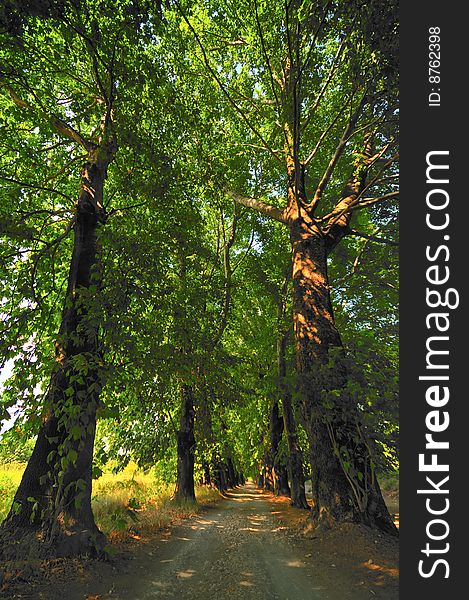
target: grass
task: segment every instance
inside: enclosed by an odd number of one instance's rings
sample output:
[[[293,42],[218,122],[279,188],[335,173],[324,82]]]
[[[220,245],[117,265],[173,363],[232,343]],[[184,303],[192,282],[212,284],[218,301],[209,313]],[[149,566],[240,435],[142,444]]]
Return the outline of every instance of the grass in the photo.
[[[21,463],[11,463],[4,465],[0,465],[0,521],[2,521],[7,514],[13,501],[14,495],[19,484],[25,467],[25,465]]]
[[[141,472],[135,465],[131,464],[118,474],[106,473],[93,482],[92,507],[98,527],[107,535],[110,541],[119,542],[132,538],[137,539],[166,527],[177,521],[197,514],[201,506],[212,504],[220,499],[219,493],[214,488],[199,486],[196,490],[197,503],[176,503],[171,499],[174,486],[163,483],[156,478],[154,474]],[[0,521],[6,516],[26,465],[19,463],[13,463],[6,465],[0,465]]]

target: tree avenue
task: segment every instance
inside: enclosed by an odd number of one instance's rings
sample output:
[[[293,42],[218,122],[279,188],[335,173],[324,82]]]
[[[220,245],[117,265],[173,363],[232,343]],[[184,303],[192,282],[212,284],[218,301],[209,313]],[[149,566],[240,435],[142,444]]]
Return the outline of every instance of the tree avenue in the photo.
[[[313,519],[328,525],[351,516],[391,531],[394,527],[379,490],[367,442],[362,433],[354,400],[346,389],[347,373],[339,352],[332,355],[332,349],[341,349],[342,343],[333,318],[326,260],[345,235],[360,235],[350,227],[354,212],[397,196],[395,188],[385,193],[380,186],[395,163],[395,134],[396,104],[395,93],[396,43],[392,36],[396,26],[395,6],[384,7],[380,2],[370,4],[367,10],[358,15],[359,6],[330,3],[307,5],[295,1],[273,9],[254,1],[253,18],[241,22],[238,11],[225,5],[219,10],[236,31],[241,32],[240,44],[260,48],[246,76],[251,85],[253,104],[269,103],[275,116],[268,125],[251,110],[239,105],[236,96],[246,98],[235,83],[228,82],[214,69],[200,36],[182,8],[181,12],[199,44],[205,65],[219,85],[221,91],[249,127],[261,149],[284,165],[287,191],[283,208],[229,189],[227,193],[238,203],[288,226],[292,256],[293,314],[297,370],[303,417],[309,440],[313,477]],[[379,41],[373,38],[372,27],[384,17],[392,33]],[[312,165],[322,146],[332,138],[329,160],[317,169]],[[327,105],[327,120],[324,129],[313,127],[315,121],[321,122],[320,108]],[[342,178],[350,170],[339,192],[337,185],[341,178],[336,172],[342,158]],[[306,175],[311,164],[309,179],[316,182],[308,199]],[[273,48],[268,44],[275,35],[284,43]],[[330,195],[328,206],[319,214],[326,192]],[[355,146],[352,153],[346,151],[351,143]],[[317,59],[323,59],[320,70]],[[384,62],[377,64],[377,55]]]
[[[3,383],[3,407],[19,411],[11,439],[36,441],[9,512],[0,529],[1,541],[16,540],[19,556],[32,544],[40,555],[102,555],[108,542],[94,522],[91,484],[110,460],[122,467],[131,459],[175,484],[174,502],[194,502],[199,482],[226,491],[249,476],[274,493],[291,496],[292,506],[310,510],[314,525],[325,529],[344,521],[360,522],[396,534],[381,493],[377,475],[396,467],[396,354],[397,80],[396,3],[377,0],[365,3],[240,0],[207,2],[89,2],[85,0],[30,1],[24,6],[9,0],[0,14],[0,151],[1,367],[12,363],[13,375]],[[311,479],[311,503],[306,495],[305,478]]]

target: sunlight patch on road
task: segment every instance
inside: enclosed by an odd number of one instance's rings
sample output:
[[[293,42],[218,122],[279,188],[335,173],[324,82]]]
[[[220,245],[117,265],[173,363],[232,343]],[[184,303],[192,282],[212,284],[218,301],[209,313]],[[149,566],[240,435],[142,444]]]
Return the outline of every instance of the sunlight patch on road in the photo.
[[[244,493],[226,493],[226,496],[231,500],[237,501],[241,501],[243,502],[247,500],[263,500],[263,497],[258,494]]]
[[[172,586],[169,583],[160,581],[153,581],[152,583],[154,587],[158,588],[162,590],[166,590],[170,588]]]
[[[288,567],[303,568],[304,568],[305,565],[304,564],[301,560],[297,559],[298,560],[293,560],[285,561],[285,563]]]
[[[286,530],[289,528],[285,526],[279,526],[277,527],[276,527],[271,530],[272,532],[276,532],[284,530]]]
[[[185,571],[180,571],[176,573],[177,577],[181,579],[187,579],[192,577],[196,572],[196,571],[192,569],[189,569]]]
[[[368,562],[365,562],[360,565],[372,571],[383,573],[384,573],[392,577],[396,577],[396,579],[399,575],[399,570],[395,568],[390,568],[376,564]]]

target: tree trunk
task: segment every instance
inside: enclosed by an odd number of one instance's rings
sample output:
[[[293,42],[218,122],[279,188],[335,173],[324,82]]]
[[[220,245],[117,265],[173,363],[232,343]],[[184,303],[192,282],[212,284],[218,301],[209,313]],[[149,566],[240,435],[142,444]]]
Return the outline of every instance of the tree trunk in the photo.
[[[194,389],[188,382],[188,374],[183,367],[179,375],[181,400],[180,425],[177,434],[177,467],[176,484],[173,499],[180,502],[195,502],[194,465],[196,444],[194,427],[195,423]],[[194,373],[194,357],[192,353],[191,329],[185,305],[182,303],[175,306],[174,312],[175,336],[179,346],[177,351],[182,355],[184,367],[191,365],[192,376]],[[177,248],[178,252],[180,288],[181,294],[185,296],[187,292],[187,259],[185,249],[185,238],[182,230],[179,226],[174,229],[174,235],[178,243]]]
[[[267,451],[264,456],[263,473],[263,489],[272,492],[274,491],[273,466],[272,458],[271,456],[271,452]]]
[[[290,482],[290,487],[291,505],[297,508],[310,509],[306,499],[303,468],[303,462],[297,439],[296,424],[292,404],[291,394],[286,387],[284,380],[286,376],[286,346],[288,339],[288,333],[285,333],[279,337],[277,344],[278,366],[278,371],[280,382],[280,390],[282,394],[282,407],[284,427],[286,435],[289,455],[288,467]]]
[[[290,496],[290,489],[288,483],[287,467],[280,461],[279,452],[284,426],[283,418],[280,416],[278,402],[274,402],[271,408],[270,415],[270,434],[271,456],[271,475],[273,483],[273,490],[276,495],[285,495]]]
[[[88,315],[85,293],[90,286],[97,283],[95,275],[97,264],[97,228],[105,217],[102,201],[107,166],[114,157],[115,145],[106,152],[97,148],[92,149],[82,171],[80,192],[77,205],[74,229],[74,242],[65,303],[56,345],[56,362],[45,403],[47,411],[33,451],[14,499],[12,507],[1,528],[15,539],[40,539],[43,543],[37,547],[38,553],[66,556],[82,554],[93,555],[100,554],[106,542],[105,537],[96,526],[91,508],[92,464],[97,409],[101,384],[99,371],[101,362],[94,319]]]
[[[227,458],[225,463],[224,461],[224,465],[226,477],[227,486],[228,488],[232,488],[234,484],[233,483],[233,476],[234,474],[230,466],[229,460]]]
[[[313,223],[300,216],[290,226],[293,268],[293,312],[299,389],[303,404],[303,414],[311,452],[313,505],[312,510],[313,521],[325,527],[329,527],[340,521],[353,520],[375,525],[386,531],[395,532],[395,528],[385,505],[373,471],[369,448],[361,433],[358,409],[346,389],[347,375],[342,356],[342,343],[334,322],[327,271],[327,258],[326,239]]]
[[[284,465],[279,464],[275,467],[274,482],[274,494],[281,496],[286,496],[291,497],[291,492],[288,480],[288,468]]]
[[[222,491],[225,492],[228,488],[227,471],[225,463],[222,461],[220,461],[219,466],[220,486]]]
[[[264,475],[265,475],[263,466],[258,468],[257,487],[259,488],[263,488],[264,486]]]
[[[213,479],[214,483],[218,490],[222,493],[226,490],[226,482],[221,461],[221,459],[216,455],[212,463],[213,471]]]
[[[190,501],[195,502],[194,471],[194,454],[195,450],[194,419],[195,416],[193,394],[192,388],[188,385],[182,385],[182,404],[180,420],[180,428],[177,434],[177,480],[174,498],[177,501]]]
[[[211,472],[210,471],[210,466],[208,462],[204,460],[202,464],[203,472],[202,480],[203,484],[208,486],[212,484]]]

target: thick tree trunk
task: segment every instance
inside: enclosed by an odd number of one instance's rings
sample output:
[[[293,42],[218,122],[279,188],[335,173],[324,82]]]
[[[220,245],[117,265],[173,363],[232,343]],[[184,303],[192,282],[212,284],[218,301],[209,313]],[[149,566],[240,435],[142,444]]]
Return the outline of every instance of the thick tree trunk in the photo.
[[[236,469],[235,470],[233,459],[229,456],[227,459],[227,463],[228,481],[229,487],[236,487],[238,484],[238,479]]]
[[[267,491],[274,492],[273,465],[271,451],[267,451],[264,456],[263,475],[263,488]]]
[[[194,471],[194,454],[195,450],[194,419],[195,415],[193,393],[192,388],[188,385],[182,385],[182,403],[180,421],[180,428],[177,434],[177,479],[174,497],[175,501],[190,501],[195,502]]]
[[[273,484],[273,490],[276,495],[285,495],[290,496],[290,489],[288,483],[288,478],[286,465],[282,464],[279,452],[284,426],[283,417],[280,416],[278,402],[274,402],[271,408],[270,415],[270,434],[271,456],[271,476]]]
[[[258,472],[257,483],[257,487],[259,488],[263,488],[264,486],[264,479],[265,475],[264,471],[264,467],[259,467]]]
[[[285,496],[291,497],[291,492],[288,480],[288,470],[286,466],[279,464],[275,469],[275,479],[274,492],[276,495]]]
[[[212,463],[212,479],[215,485],[219,492],[223,493],[226,489],[225,480],[222,467],[221,462],[218,456],[215,456]]]
[[[195,402],[194,389],[188,381],[186,370],[182,369],[180,375],[180,391],[181,401],[179,429],[177,433],[177,467],[176,484],[173,499],[178,502],[195,502],[194,465],[196,445],[195,434]],[[182,355],[184,366],[192,363],[193,359],[189,320],[184,304],[175,306],[174,315],[175,333],[179,346],[178,351]],[[173,232],[178,242],[180,290],[184,296],[187,291],[187,264],[184,239],[180,229],[176,228]]]
[[[345,520],[353,520],[375,525],[386,531],[394,532],[395,528],[385,505],[374,474],[368,446],[360,432],[359,410],[346,390],[347,373],[342,359],[342,343],[335,325],[329,291],[326,240],[314,224],[300,217],[291,224],[290,231],[293,266],[293,305],[297,366],[303,409],[303,414],[311,451],[313,505],[312,510],[313,521],[326,527]]]
[[[280,390],[282,393],[282,408],[284,427],[286,436],[289,455],[288,467],[290,483],[290,487],[291,505],[297,508],[310,509],[306,499],[302,456],[298,444],[296,422],[293,410],[291,394],[286,387],[284,381],[286,374],[286,346],[288,339],[287,332],[279,337],[277,345],[278,369],[279,378],[281,383]]]
[[[226,491],[228,488],[228,484],[226,467],[223,461],[220,460],[218,463],[217,468],[219,483],[219,489],[222,493]]]
[[[97,148],[90,152],[89,159],[82,171],[81,188],[77,205],[72,259],[68,277],[68,287],[56,347],[56,366],[52,376],[45,404],[47,412],[33,451],[14,499],[12,507],[2,526],[3,534],[8,533],[15,539],[42,539],[37,552],[59,556],[84,554],[91,555],[100,554],[106,542],[104,535],[96,527],[91,508],[92,464],[97,409],[101,384],[99,375],[100,359],[95,321],[88,315],[84,293],[92,284],[97,265],[97,229],[100,221],[104,221],[104,210],[102,206],[103,189],[107,167],[116,152],[114,147],[107,153],[99,153]]]

